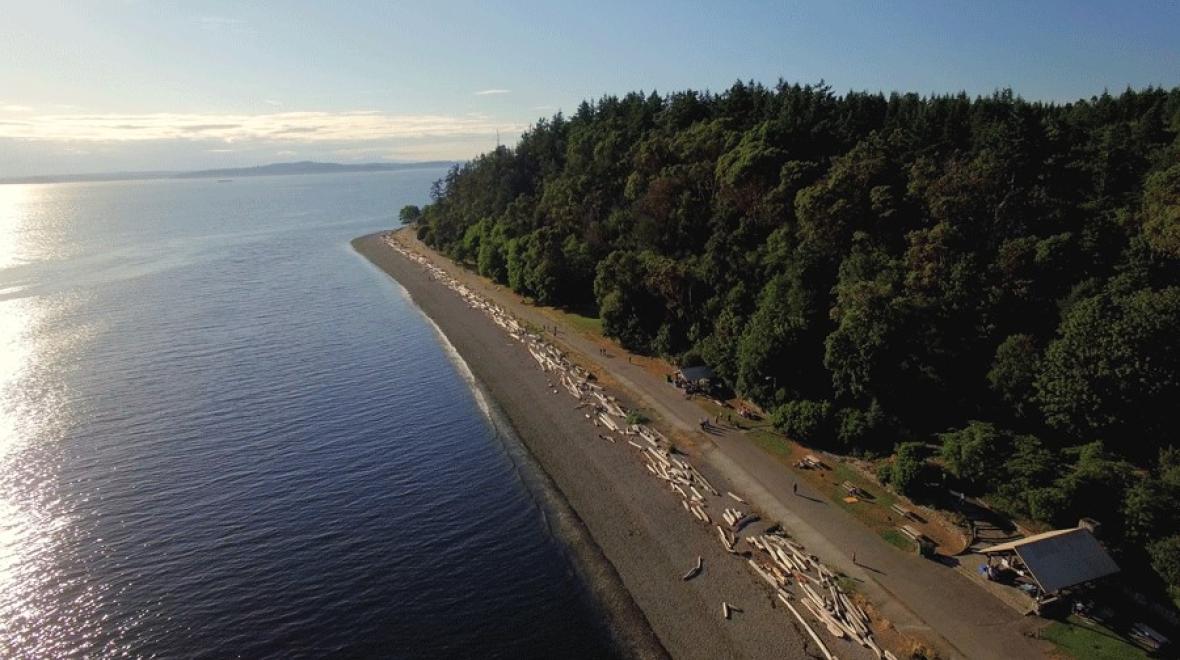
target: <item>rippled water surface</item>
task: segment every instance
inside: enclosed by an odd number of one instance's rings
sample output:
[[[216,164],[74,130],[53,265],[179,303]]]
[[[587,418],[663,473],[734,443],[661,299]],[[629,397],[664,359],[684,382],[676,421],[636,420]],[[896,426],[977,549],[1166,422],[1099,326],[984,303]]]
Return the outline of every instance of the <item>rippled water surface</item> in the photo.
[[[609,654],[601,624],[520,471],[512,442],[498,437],[433,331],[393,283],[350,250],[350,238],[391,225],[398,207],[421,202],[439,170],[411,172],[243,179],[0,186],[0,657],[156,656],[599,657]]]

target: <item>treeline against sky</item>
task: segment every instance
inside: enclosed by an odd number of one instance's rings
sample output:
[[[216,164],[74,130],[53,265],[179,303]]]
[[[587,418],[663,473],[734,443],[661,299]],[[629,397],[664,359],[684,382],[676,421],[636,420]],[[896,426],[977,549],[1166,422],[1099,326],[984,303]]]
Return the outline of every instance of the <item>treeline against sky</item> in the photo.
[[[1180,595],[1180,455],[1175,451],[1180,378],[1180,90],[1147,89],[1064,104],[1029,103],[1005,91],[986,97],[851,93],[838,97],[827,86],[736,84],[723,93],[632,94],[583,103],[574,114],[538,121],[513,148],[499,148],[453,170],[437,184],[417,226],[421,239],[536,301],[600,315],[606,332],[631,349],[713,367],[735,391],[768,409],[778,427],[797,440],[843,452],[897,456],[881,473],[896,489],[917,495],[936,472],[1016,516],[1055,525],[1074,524],[1081,515],[1097,517],[1124,563],[1144,559]]]

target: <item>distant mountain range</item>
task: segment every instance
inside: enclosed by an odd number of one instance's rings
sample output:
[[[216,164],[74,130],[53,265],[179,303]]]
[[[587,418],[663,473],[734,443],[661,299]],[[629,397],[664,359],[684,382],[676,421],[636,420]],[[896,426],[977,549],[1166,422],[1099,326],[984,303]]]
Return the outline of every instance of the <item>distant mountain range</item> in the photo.
[[[347,164],[305,161],[299,162],[277,163],[253,167],[213,169],[190,171],[152,171],[97,173],[65,175],[44,175],[21,177],[0,178],[0,184],[135,180],[146,179],[176,179],[209,178],[227,179],[243,177],[341,173],[396,171],[450,166],[454,161],[432,161],[401,163],[373,163]]]

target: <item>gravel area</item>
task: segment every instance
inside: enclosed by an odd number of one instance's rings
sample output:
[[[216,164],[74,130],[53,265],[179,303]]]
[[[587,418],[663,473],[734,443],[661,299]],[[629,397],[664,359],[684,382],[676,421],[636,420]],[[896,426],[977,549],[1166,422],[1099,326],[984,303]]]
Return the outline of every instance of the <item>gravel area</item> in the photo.
[[[623,653],[633,657],[717,658],[812,657],[819,653],[744,562],[721,549],[715,530],[685,513],[677,496],[647,473],[635,450],[622,440],[614,444],[597,437],[602,430],[591,425],[564,389],[552,394],[553,376],[542,372],[522,344],[513,340],[484,314],[470,307],[456,294],[430,278],[422,267],[401,256],[374,235],[353,240],[354,248],[402,285],[420,309],[438,326],[465,361],[478,382],[544,472],[560,492],[559,502],[549,502],[557,517],[556,529],[568,542],[576,563],[603,607]],[[832,650],[842,658],[863,657],[863,649],[842,644]],[[680,578],[701,556],[705,565],[702,574],[687,583]],[[722,601],[739,609],[729,621],[722,618]],[[723,493],[730,486],[717,474],[707,475]]]

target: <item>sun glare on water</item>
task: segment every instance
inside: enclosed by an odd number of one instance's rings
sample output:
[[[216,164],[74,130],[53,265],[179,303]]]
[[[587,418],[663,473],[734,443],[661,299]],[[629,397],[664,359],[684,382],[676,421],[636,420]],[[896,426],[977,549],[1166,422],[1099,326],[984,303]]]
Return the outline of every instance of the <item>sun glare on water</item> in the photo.
[[[0,272],[19,263],[19,251],[25,247],[24,234],[29,231],[28,223],[29,219],[28,208],[39,194],[39,190],[43,186],[27,185],[0,185]]]
[[[60,588],[77,580],[64,580],[61,561],[63,536],[69,533],[70,516],[58,490],[63,438],[70,417],[65,392],[57,373],[63,361],[62,353],[73,350],[78,332],[57,322],[64,308],[69,308],[68,296],[16,296],[20,281],[12,272],[21,268],[30,254],[28,242],[37,232],[29,227],[38,223],[35,186],[0,186],[0,657],[62,657],[89,635],[86,610],[94,604],[83,587],[81,597],[64,598]]]

